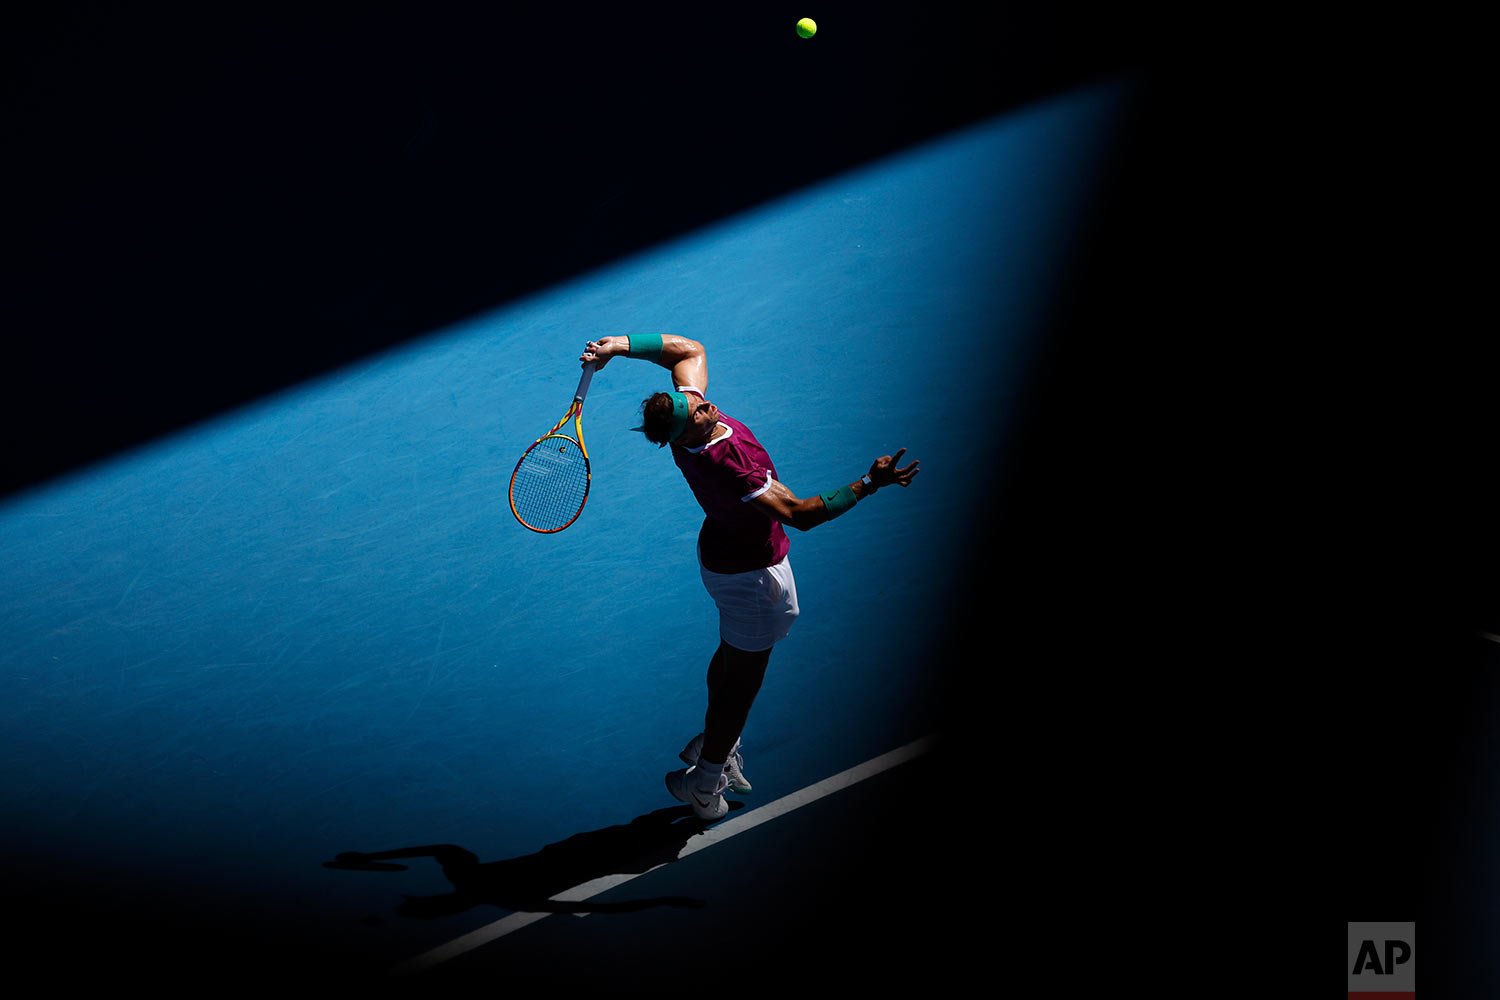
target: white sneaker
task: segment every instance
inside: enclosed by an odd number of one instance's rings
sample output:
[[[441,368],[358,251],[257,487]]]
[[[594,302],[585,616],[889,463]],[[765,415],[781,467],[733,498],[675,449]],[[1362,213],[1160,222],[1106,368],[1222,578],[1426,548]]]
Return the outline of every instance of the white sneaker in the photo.
[[[722,794],[728,784],[728,775],[721,774],[712,793],[698,789],[696,767],[668,772],[665,778],[667,789],[678,800],[691,804],[696,817],[706,820],[716,820],[725,816],[730,809]]]
[[[737,740],[724,765],[724,772],[729,781],[727,789],[738,794],[746,794],[752,790],[752,786],[743,773],[743,758],[740,752],[741,741]],[[690,765],[696,765],[700,757],[705,735],[699,732],[679,754],[680,759]]]

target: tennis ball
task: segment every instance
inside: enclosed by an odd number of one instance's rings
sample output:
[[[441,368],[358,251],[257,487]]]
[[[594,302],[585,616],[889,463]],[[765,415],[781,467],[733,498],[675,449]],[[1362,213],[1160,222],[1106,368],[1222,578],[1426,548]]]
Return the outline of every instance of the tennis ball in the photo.
[[[804,39],[808,39],[813,37],[817,30],[816,22],[811,18],[804,17],[797,22],[796,26],[796,30],[799,36]]]

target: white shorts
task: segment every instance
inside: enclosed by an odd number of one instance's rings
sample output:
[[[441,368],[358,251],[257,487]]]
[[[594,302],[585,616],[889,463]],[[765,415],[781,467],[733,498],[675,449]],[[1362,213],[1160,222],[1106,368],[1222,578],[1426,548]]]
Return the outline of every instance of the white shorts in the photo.
[[[788,555],[773,566],[742,573],[726,574],[714,573],[703,568],[700,559],[700,571],[705,587],[720,611],[720,635],[722,640],[735,648],[749,652],[765,651],[787,636],[799,614],[795,582]]]

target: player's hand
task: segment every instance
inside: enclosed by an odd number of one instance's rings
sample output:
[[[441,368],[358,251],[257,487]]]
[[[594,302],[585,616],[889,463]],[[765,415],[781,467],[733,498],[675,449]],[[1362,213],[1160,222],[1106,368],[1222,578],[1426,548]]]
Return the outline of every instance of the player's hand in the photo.
[[[875,460],[869,471],[869,477],[877,488],[893,484],[908,487],[919,471],[919,462],[915,460],[904,468],[899,467],[899,462],[907,449],[901,448],[893,455],[885,455]]]
[[[580,358],[581,363],[595,362],[596,371],[603,369],[611,357],[628,353],[629,345],[628,338],[623,336],[607,336],[587,343]]]

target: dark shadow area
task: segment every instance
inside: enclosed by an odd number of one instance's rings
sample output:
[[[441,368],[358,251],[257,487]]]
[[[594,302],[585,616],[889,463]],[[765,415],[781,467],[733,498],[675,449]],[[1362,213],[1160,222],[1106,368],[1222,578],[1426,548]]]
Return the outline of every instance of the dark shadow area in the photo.
[[[311,9],[74,6],[24,9],[11,18],[3,42],[7,159],[6,254],[0,280],[5,346],[0,417],[10,430],[0,491],[11,492],[417,336],[921,140],[1087,83],[1149,73],[1152,56],[1131,13],[1078,4],[961,6],[925,13],[892,3],[823,2],[814,40],[795,36],[796,12],[717,4],[675,13],[619,4],[553,9],[392,2]]]
[[[232,858],[225,858],[222,877],[205,884],[184,878],[169,865],[149,862],[124,843],[116,855],[101,854],[92,862],[66,861],[43,854],[9,854],[5,861],[4,899],[15,920],[5,935],[5,953],[35,969],[45,969],[56,983],[95,986],[107,981],[140,980],[187,986],[222,980],[227,974],[244,983],[282,983],[288,978],[334,984],[379,979],[417,947],[402,934],[403,918],[435,919],[482,907],[557,913],[639,913],[656,908],[701,908],[704,900],[689,892],[604,900],[554,904],[548,897],[605,875],[641,873],[676,861],[685,843],[708,828],[684,805],[655,810],[622,824],[576,834],[529,855],[484,863],[462,847],[444,844],[408,847],[369,854],[342,853],[326,867],[387,873],[407,868],[393,859],[434,858],[453,886],[451,894],[408,897],[392,905],[393,925],[376,912],[356,923],[339,905],[280,887],[248,881],[238,875]]]
[[[1036,925],[1013,908],[1015,900],[1009,893],[980,906],[976,891],[1017,882],[1018,873],[1052,865],[1051,859],[1017,855],[1009,848],[1017,830],[1036,821],[1008,797],[1014,771],[999,759],[986,762],[991,766],[965,799],[950,799],[929,752],[740,832],[648,875],[653,893],[704,899],[702,908],[651,907],[622,920],[547,920],[426,970],[422,980],[434,989],[522,983],[555,986],[564,975],[570,984],[613,990],[676,989],[685,981],[719,982],[723,989],[786,988],[788,975],[836,995],[852,983],[867,989],[934,973],[933,966],[968,968],[991,964],[999,935],[1007,948],[1069,931],[1067,925]]]
[[[1488,425],[1438,400],[1477,397],[1456,370],[1432,381],[1437,352],[1413,340],[1388,351],[1389,332],[1319,312],[1330,272],[1319,259],[1306,289],[1297,286],[1309,247],[1300,222],[1316,213],[1317,188],[1296,170],[1297,144],[1267,107],[1227,100],[1260,93],[1229,65],[1146,93],[1104,205],[1081,244],[1024,408],[1028,419],[996,464],[993,488],[974,509],[971,556],[934,661],[947,664],[945,740],[938,754],[945,800],[973,800],[978,776],[1003,761],[1005,801],[1024,803],[1027,821],[1010,829],[1016,855],[1045,863],[975,875],[976,896],[1004,899],[1026,927],[1109,927],[1085,937],[1094,968],[1131,968],[1143,944],[1174,983],[1222,978],[1225,941],[1274,940],[1275,972],[1261,983],[1321,980],[1350,920],[1417,920],[1451,983],[1492,971],[1481,937],[1493,930],[1494,908],[1473,887],[1496,850],[1480,840],[1494,810],[1496,689],[1477,631],[1496,609],[1488,486],[1480,483],[1471,429]],[[1011,974],[1043,976],[1074,959],[1079,937],[1035,934]],[[1139,934],[1120,931],[1149,909]]]
[[[243,984],[332,979],[341,982],[364,975],[364,955],[339,936],[341,915],[330,911],[322,901],[238,878],[232,857],[224,859],[224,878],[197,881],[168,865],[143,858],[127,836],[108,846],[100,833],[98,854],[90,861],[68,860],[43,854],[10,853],[5,857],[3,897],[12,919],[4,935],[3,953],[18,967],[46,975],[55,985],[98,988],[110,983],[150,981],[160,987],[196,991],[228,976]]]
[[[483,863],[473,852],[453,844],[424,845],[373,852],[342,852],[323,867],[354,871],[404,871],[400,860],[430,858],[438,863],[454,891],[439,896],[408,897],[397,907],[400,915],[417,918],[437,918],[463,913],[477,906],[491,906],[514,911],[557,913],[625,913],[660,906],[691,907],[703,905],[701,900],[683,895],[607,901],[559,901],[549,898],[601,877],[623,874],[639,874],[676,861],[687,842],[710,825],[695,817],[688,805],[655,810],[626,823],[576,834],[529,855]],[[745,807],[741,802],[730,802],[731,811]]]

